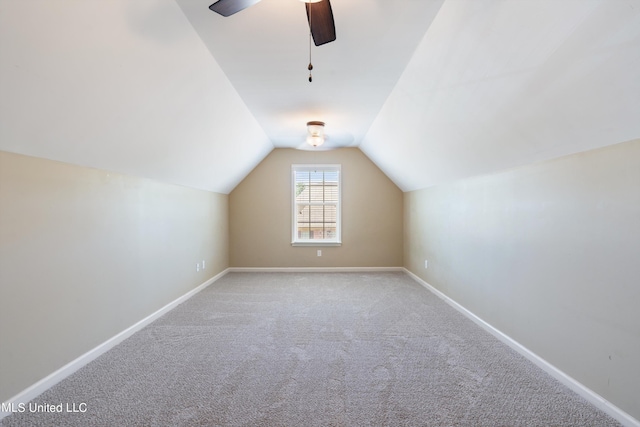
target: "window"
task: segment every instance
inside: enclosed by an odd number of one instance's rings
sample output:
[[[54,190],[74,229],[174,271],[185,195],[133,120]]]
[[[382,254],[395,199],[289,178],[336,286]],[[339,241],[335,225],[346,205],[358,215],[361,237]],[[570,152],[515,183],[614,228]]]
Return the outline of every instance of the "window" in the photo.
[[[292,165],[292,244],[302,246],[341,245],[340,206],[341,194],[340,176],[341,169],[340,165]]]

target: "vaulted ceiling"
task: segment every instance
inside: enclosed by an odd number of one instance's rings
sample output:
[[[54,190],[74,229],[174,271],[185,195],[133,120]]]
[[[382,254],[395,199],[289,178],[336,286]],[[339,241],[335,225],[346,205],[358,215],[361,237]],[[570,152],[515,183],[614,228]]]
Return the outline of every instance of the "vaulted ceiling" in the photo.
[[[460,178],[511,168],[640,137],[640,0],[332,0],[338,40],[310,50],[304,5],[297,0],[265,0],[227,19],[209,11],[207,0],[112,0],[101,2],[70,0],[0,0],[0,149],[125,173],[222,193],[229,193],[274,147],[304,147],[305,123],[309,120],[325,120],[329,146],[357,146],[406,192]],[[310,51],[314,66],[312,83],[307,82]]]

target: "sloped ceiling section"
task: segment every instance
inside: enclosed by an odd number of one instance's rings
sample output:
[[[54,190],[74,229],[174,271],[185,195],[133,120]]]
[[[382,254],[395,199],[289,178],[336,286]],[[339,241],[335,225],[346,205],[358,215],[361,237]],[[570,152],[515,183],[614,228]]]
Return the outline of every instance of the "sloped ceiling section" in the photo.
[[[0,149],[8,151],[125,173],[226,194],[274,147],[174,1],[136,0],[83,1],[65,0],[4,1],[0,1]]]
[[[360,147],[402,190],[409,191],[457,179],[514,167],[621,142],[640,137],[640,3],[636,0],[567,0],[505,1],[489,0],[457,1],[447,0],[440,9],[394,89],[371,126]]]

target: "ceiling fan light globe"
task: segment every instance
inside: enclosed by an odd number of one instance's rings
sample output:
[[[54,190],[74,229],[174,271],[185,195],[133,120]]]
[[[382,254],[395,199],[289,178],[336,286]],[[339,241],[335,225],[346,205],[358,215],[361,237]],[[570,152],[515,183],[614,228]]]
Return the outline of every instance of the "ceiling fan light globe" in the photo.
[[[314,147],[318,147],[324,143],[324,138],[321,136],[315,135],[311,135],[307,137],[307,143]]]

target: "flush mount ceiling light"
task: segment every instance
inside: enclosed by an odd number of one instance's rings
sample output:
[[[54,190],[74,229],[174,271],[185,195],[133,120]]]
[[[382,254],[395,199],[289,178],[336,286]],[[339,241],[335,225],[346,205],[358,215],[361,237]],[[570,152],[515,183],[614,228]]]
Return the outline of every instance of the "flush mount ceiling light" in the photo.
[[[308,135],[307,138],[307,143],[314,147],[318,147],[324,143],[324,127],[325,123],[321,121],[308,121],[307,124]]]

